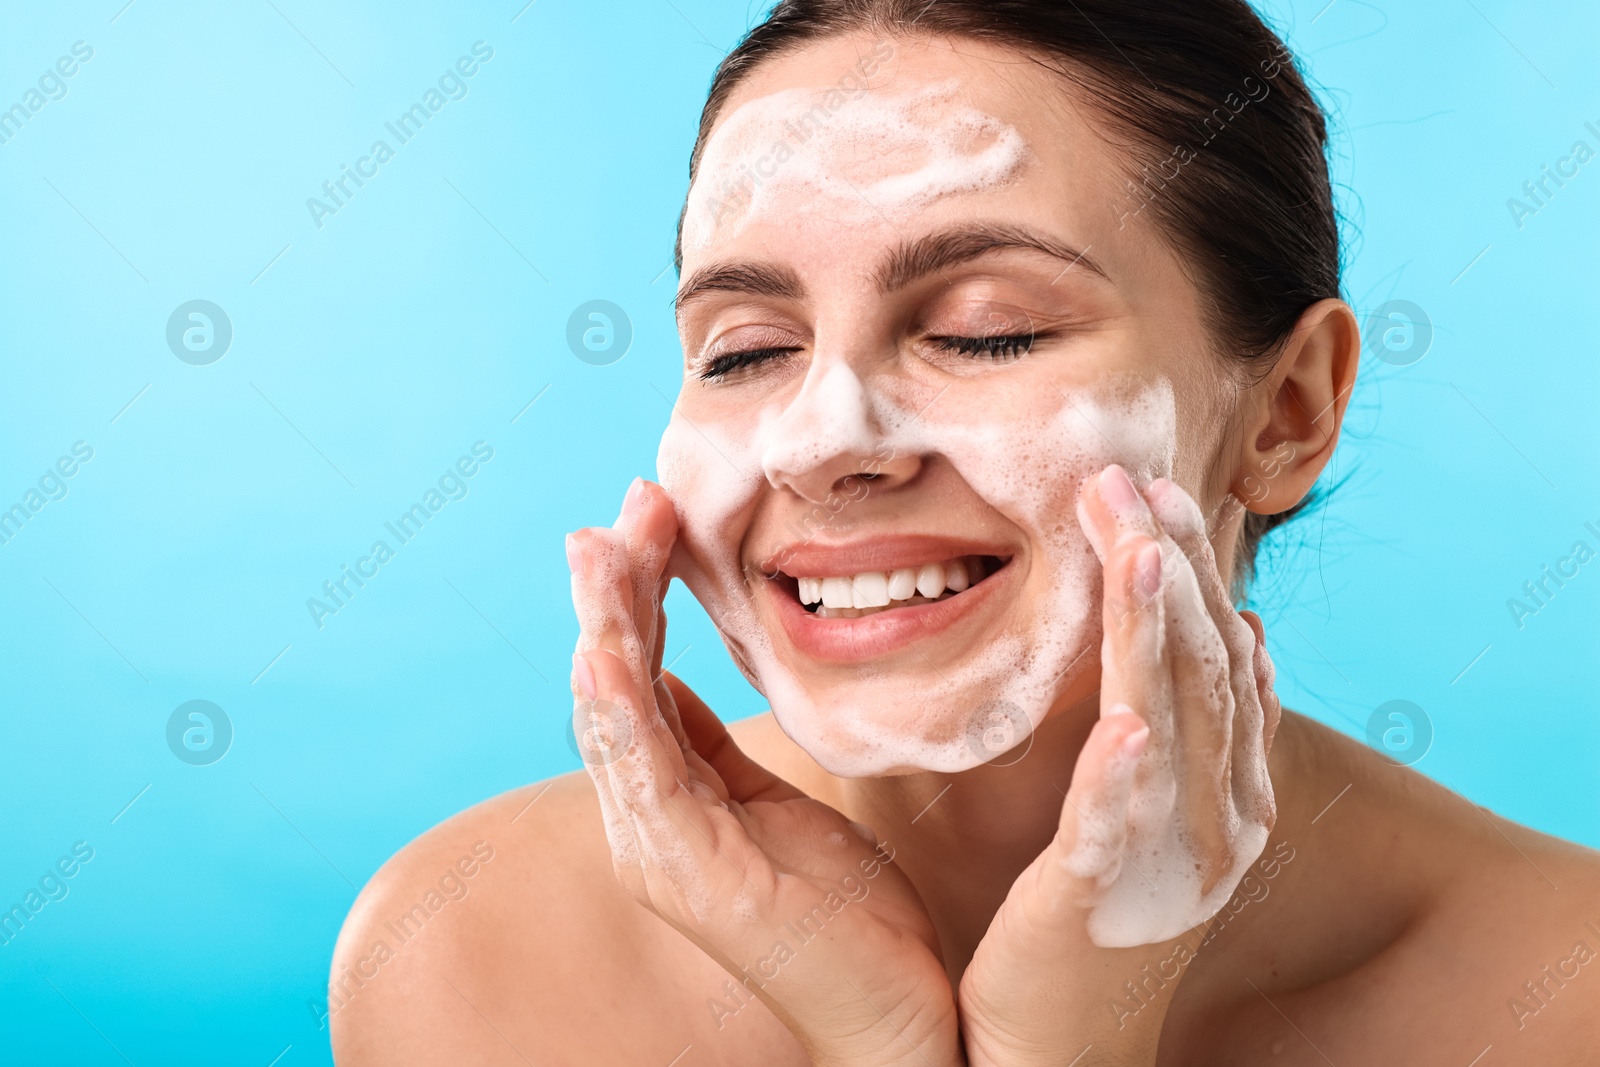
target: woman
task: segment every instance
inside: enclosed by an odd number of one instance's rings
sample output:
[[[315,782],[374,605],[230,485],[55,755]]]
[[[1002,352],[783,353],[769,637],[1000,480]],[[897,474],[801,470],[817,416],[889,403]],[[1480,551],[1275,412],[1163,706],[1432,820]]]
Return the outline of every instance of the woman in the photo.
[[[786,0],[722,62],[703,115],[678,242],[685,382],[658,461],[663,483],[630,486],[614,528],[579,531],[567,545],[581,634],[572,685],[587,773],[517,790],[462,813],[407,846],[365,888],[339,938],[330,994],[335,1051],[342,1064],[501,1062],[616,1064],[1592,1063],[1600,998],[1600,867],[1592,853],[1511,824],[1277,704],[1259,617],[1233,608],[1261,535],[1301,507],[1332,453],[1360,357],[1359,326],[1339,295],[1338,240],[1323,151],[1324,119],[1278,39],[1237,0],[1013,0]],[[685,580],[774,711],[727,729],[662,663],[667,576]]]

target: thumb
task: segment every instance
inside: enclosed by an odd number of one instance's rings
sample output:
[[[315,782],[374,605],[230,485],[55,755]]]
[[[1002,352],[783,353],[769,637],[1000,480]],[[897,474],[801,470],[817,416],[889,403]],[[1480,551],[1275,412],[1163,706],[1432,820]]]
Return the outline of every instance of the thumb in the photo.
[[[1059,874],[1077,882],[1075,896],[1079,904],[1090,904],[1116,880],[1121,871],[1128,832],[1128,809],[1138,763],[1149,737],[1149,725],[1126,704],[1116,704],[1096,723],[1077,760],[1063,810],[1061,828],[1051,850],[1057,852]]]
[[[732,800],[741,803],[764,801],[774,802],[800,798],[805,794],[743,753],[718,717],[685,683],[670,672],[663,671],[662,676],[675,704],[687,740],[686,757],[699,756],[722,782]]]

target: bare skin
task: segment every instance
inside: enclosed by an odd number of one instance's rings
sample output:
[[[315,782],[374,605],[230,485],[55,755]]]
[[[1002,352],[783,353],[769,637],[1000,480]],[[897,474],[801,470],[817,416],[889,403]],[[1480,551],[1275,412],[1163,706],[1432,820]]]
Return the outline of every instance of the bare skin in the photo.
[[[1070,797],[1091,786],[1109,746],[1132,732],[1104,717],[1101,671],[1065,690],[1020,761],[957,773],[850,779],[831,776],[763,715],[724,730],[679,682],[633,693],[659,729],[628,755],[669,769],[656,785],[695,806],[722,844],[702,862],[779,863],[767,800],[806,796],[891,846],[894,863],[851,933],[812,950],[759,1000],[738,988],[718,958],[747,959],[633,867],[596,801],[604,776],[573,775],[507,793],[458,815],[407,846],[366,887],[342,930],[332,972],[334,1051],[341,1064],[442,1063],[730,1064],[883,1063],[1435,1064],[1588,1062],[1600,1001],[1600,863],[1594,853],[1513,825],[1292,712],[1267,739],[1277,820],[1263,855],[1218,917],[1171,943],[1106,952],[1063,927],[1007,942],[1018,908],[1038,895],[1033,864],[1079,831]],[[755,260],[791,270],[802,291],[778,296],[722,289],[679,296],[687,378],[679,407],[707,423],[796,388],[809,367],[845,359],[964,391],[1023,383],[1019,396],[1125,372],[1181,385],[1175,486],[1208,517],[1206,543],[1175,548],[1161,524],[1112,517],[1100,480],[1065,489],[1104,541],[1106,633],[1115,635],[1124,617],[1113,610],[1147,545],[1158,540],[1205,584],[1230,572],[1243,509],[1278,512],[1302,498],[1330,458],[1360,350],[1354,315],[1336,299],[1308,306],[1270,374],[1242,387],[1213,349],[1191,274],[1148,217],[1119,216],[1118,154],[1057,77],[985,44],[904,39],[880,81],[914,85],[958,77],[976,105],[1022,132],[1038,160],[1021,182],[940,200],[910,225],[836,224],[817,211],[801,227],[753,224],[685,251],[684,279],[708,265]],[[1009,617],[1024,619],[1050,575],[1029,572],[1030,541],[933,457],[899,456],[875,471],[875,490],[831,536],[875,528],[991,535],[1013,542],[1020,571]],[[618,693],[630,685],[619,624],[659,647],[659,605],[624,588],[656,589],[633,555],[637,542],[670,543],[676,528],[656,486],[619,523],[629,547],[616,619],[583,618],[584,687]],[[872,268],[909,235],[973,219],[1027,227],[1094,254],[1095,270],[1073,270],[1038,250],[996,249],[884,294],[870,284]],[[976,371],[919,355],[918,322],[981,320],[990,307],[1020,308],[1042,339],[1022,364]],[[733,531],[753,571],[809,497],[861,469],[858,456],[839,456],[785,475]],[[762,66],[728,105],[791,87],[829,87],[872,43],[848,39],[821,43]],[[1254,714],[1275,720],[1277,702],[1247,653],[1260,625],[1209,596],[1213,624],[1247,643],[1232,665],[1235,693],[1261,695]],[[894,991],[922,1011],[830,1029],[856,1000],[829,1001],[847,985],[875,989],[909,975]],[[769,346],[787,353],[734,388],[717,389],[697,374],[709,354]],[[1149,677],[1117,640],[1107,640],[1104,678]],[[848,685],[848,672],[818,664],[808,681]],[[427,896],[451,870],[452,901]]]
[[[1507,822],[1311,721],[1286,712],[1272,756],[1273,779],[1296,783],[1280,792],[1279,821],[1265,855],[1287,845],[1294,856],[1190,964],[1167,1013],[1159,1063],[1187,1065],[1373,1063],[1464,1065],[1492,1044],[1483,1062],[1581,1064],[1593,1054],[1600,979],[1587,965],[1519,1028],[1505,1003],[1581,942],[1600,944],[1585,922],[1600,924],[1600,868],[1591,852]],[[592,786],[582,773],[508,792],[463,812],[409,844],[366,886],[341,935],[333,967],[335,988],[381,941],[397,945],[390,929],[479,840],[496,848],[463,901],[445,908],[359,987],[345,978],[350,998],[330,1019],[336,1060],[343,1065],[453,1063],[630,1065],[669,1062],[688,1046],[683,1065],[808,1064],[796,1040],[759,1000],[717,1023],[709,1002],[727,1003],[725,970],[631,898],[616,882]],[[921,885],[948,885],[950,826],[934,818],[850,808],[848,781],[830,780],[763,715],[733,725],[730,733],[750,756],[859,821],[877,820],[896,843],[896,862]],[[960,854],[962,895],[924,893],[935,913],[946,915],[952,950],[983,899],[997,903],[1026,862],[1020,853],[1003,869],[969,850]]]

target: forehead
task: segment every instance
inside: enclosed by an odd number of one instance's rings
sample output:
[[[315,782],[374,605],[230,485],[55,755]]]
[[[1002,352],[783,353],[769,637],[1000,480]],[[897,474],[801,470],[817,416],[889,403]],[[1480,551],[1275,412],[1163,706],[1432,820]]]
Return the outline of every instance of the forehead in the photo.
[[[730,93],[707,137],[684,216],[684,265],[749,242],[752,230],[766,246],[786,237],[826,241],[829,227],[856,247],[869,235],[881,241],[949,216],[1030,217],[1082,235],[1118,224],[1117,196],[1127,164],[1095,121],[1089,96],[1071,77],[1016,49],[965,39],[853,35],[814,42],[763,62]]]
[[[972,39],[923,36],[885,36],[861,33],[815,40],[765,60],[742,79],[721,108],[718,125],[751,100],[787,89],[810,89],[822,95],[835,88],[851,93],[859,82],[875,93],[907,93],[929,83],[957,79],[968,103],[1013,125],[1036,128],[1054,116],[1072,115],[1075,109],[1067,91],[1073,83],[1059,72],[1046,67],[1037,56],[1006,46]]]

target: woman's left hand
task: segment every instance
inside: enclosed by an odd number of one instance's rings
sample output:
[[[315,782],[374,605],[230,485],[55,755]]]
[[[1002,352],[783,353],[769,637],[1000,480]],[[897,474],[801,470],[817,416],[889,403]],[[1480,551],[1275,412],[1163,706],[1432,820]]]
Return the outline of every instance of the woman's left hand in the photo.
[[[1260,619],[1234,609],[1208,540],[1205,521],[1193,499],[1167,479],[1158,479],[1142,494],[1115,464],[1083,484],[1078,517],[1102,562],[1104,579],[1101,715],[1078,757],[1056,837],[1014,883],[962,977],[959,1001],[965,1044],[971,1066],[1153,1064],[1168,1004],[1189,959],[1190,936],[1221,907],[1256,857],[1276,817],[1265,761],[1280,715]],[[1153,832],[1175,821],[1186,829],[1204,874],[1192,901],[1171,900],[1171,887],[1145,876],[1127,850],[1149,845]],[[1145,890],[1167,894],[1121,914],[1145,919],[1165,906],[1190,927],[1149,937],[1096,910],[1119,879],[1142,880]],[[1153,968],[1176,958],[1178,970],[1149,981]]]

